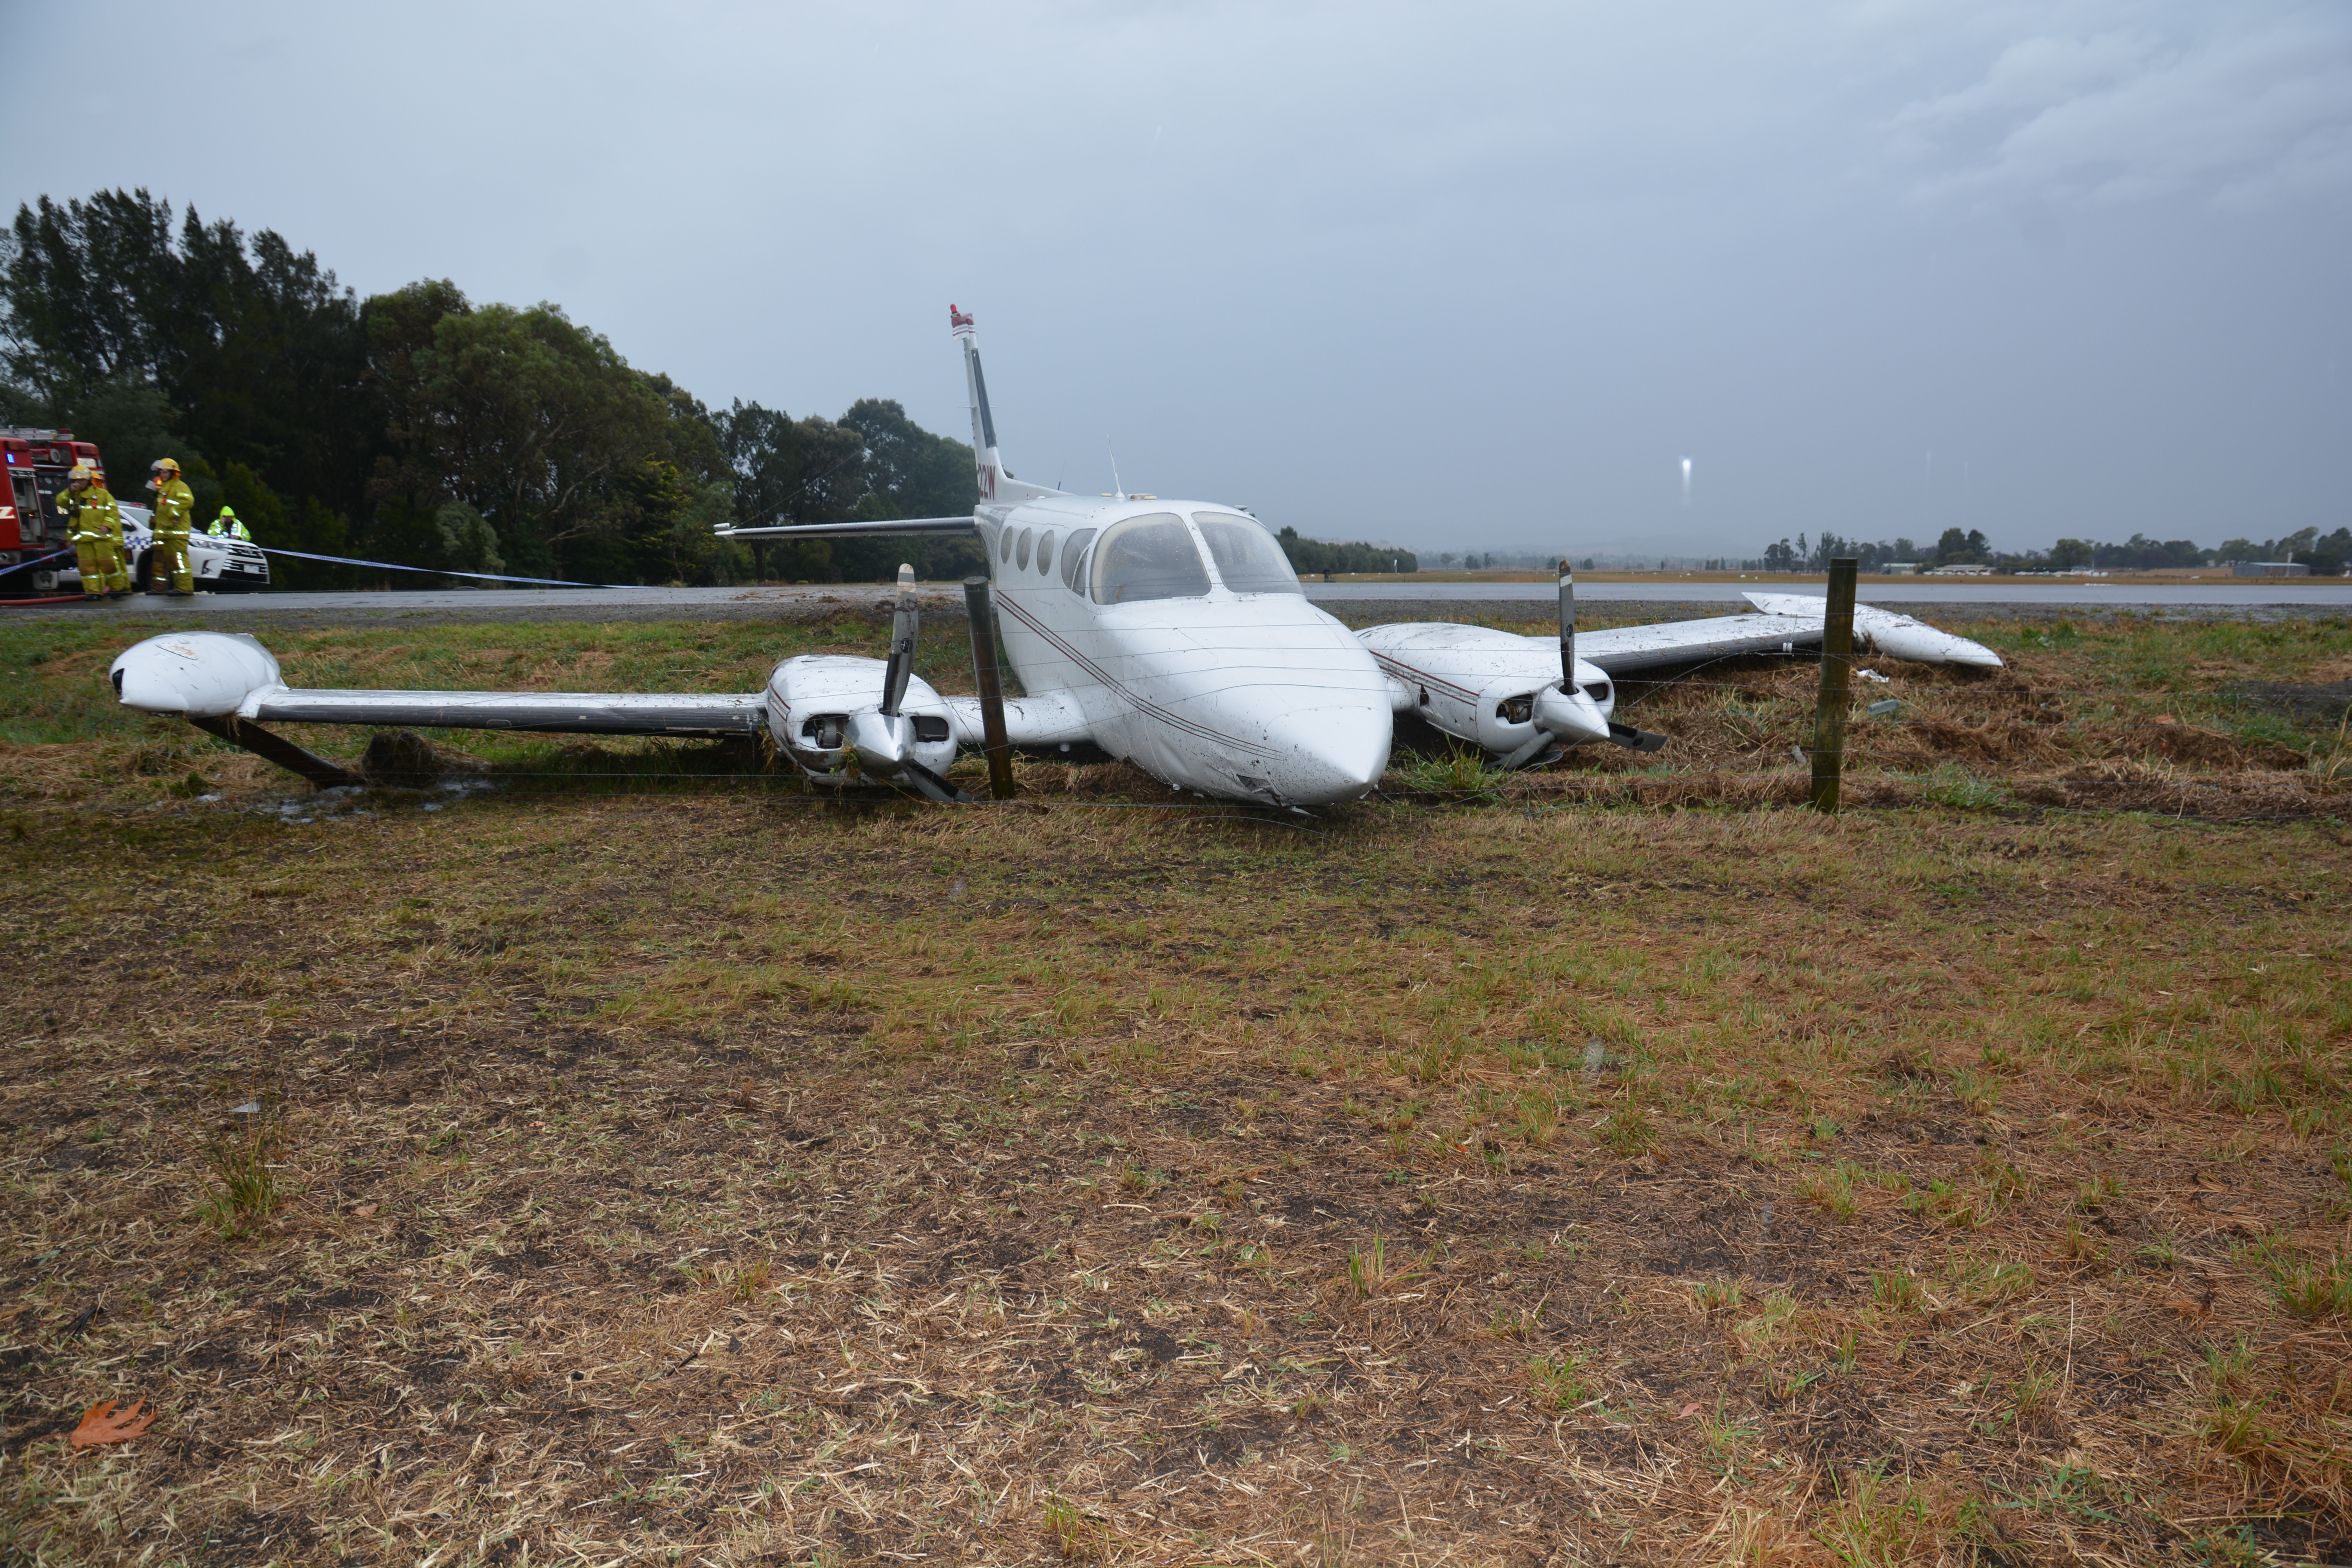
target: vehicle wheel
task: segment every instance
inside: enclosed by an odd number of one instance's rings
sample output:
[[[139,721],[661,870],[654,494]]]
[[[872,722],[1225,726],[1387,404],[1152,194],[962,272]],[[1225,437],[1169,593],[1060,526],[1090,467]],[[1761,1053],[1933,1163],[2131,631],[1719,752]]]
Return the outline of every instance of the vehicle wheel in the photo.
[[[132,573],[133,589],[142,594],[151,593],[152,589],[152,551],[142,553],[136,560]]]

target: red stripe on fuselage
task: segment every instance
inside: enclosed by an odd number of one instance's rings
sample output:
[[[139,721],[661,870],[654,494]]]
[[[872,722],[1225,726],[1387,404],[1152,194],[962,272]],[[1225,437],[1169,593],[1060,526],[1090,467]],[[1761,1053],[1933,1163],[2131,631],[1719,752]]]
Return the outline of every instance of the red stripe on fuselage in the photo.
[[[1440,678],[1419,670],[1386,654],[1375,652],[1374,658],[1383,669],[1412,679],[1415,684],[1436,688],[1465,702],[1475,702],[1479,694]]]
[[[1143,697],[1115,678],[1024,609],[1010,595],[999,597],[998,603],[1061,653],[1146,716],[1201,740],[1233,748],[1247,755],[1264,759],[1267,752],[1177,714]]]

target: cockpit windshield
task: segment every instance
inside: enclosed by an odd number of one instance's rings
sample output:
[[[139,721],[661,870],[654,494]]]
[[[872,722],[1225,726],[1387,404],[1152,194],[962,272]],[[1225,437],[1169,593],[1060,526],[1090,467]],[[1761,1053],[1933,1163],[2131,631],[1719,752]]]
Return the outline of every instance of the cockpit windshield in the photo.
[[[1130,518],[1116,523],[1106,531],[1090,557],[1093,599],[1106,605],[1208,595],[1211,584],[1193,538],[1177,513],[1154,513]]]
[[[1232,513],[1197,512],[1192,516],[1206,542],[1218,572],[1227,588],[1236,594],[1270,593],[1298,595],[1304,593],[1280,545],[1254,520]]]

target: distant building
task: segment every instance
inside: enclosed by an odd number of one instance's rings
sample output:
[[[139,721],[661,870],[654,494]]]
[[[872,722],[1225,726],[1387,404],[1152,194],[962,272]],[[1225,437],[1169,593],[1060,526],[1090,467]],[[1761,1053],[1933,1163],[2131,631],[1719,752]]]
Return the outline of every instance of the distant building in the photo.
[[[2287,577],[2306,576],[2310,574],[2310,567],[2307,563],[2268,562],[2237,562],[2231,563],[2232,575],[2243,577]]]
[[[1888,562],[1883,563],[1879,570],[1885,574],[1916,574],[1920,569],[1920,563],[1914,562]]]

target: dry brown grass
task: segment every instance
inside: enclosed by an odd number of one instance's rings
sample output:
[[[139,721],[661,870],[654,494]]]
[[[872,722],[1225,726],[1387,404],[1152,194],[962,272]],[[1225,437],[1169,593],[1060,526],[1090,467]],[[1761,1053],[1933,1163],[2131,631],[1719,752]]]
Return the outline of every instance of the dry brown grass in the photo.
[[[826,806],[707,757],[495,742],[496,790],[314,800],[246,757],[144,722],[8,746],[5,955],[32,984],[0,1009],[0,1221],[14,1292],[0,1311],[0,1557],[42,1563],[1659,1563],[2326,1562],[2352,1551],[2352,1029],[2341,788],[2321,737],[2199,703],[2232,679],[2309,679],[2340,631],[2167,635],[2125,625],[2067,639],[2023,627],[1993,680],[1885,666],[1908,717],[1859,723],[1845,817],[1795,812],[1813,671],[1764,663],[1630,697],[1637,721],[1677,735],[1667,763],[1609,750],[1510,779],[1401,758],[1396,796],[1297,826],[1181,805],[1132,769],[1025,762],[1013,807]],[[66,1436],[91,1403],[135,1397],[162,1415],[134,1444],[74,1451]],[[681,631],[638,643],[645,680],[750,656]],[[406,653],[342,633],[305,655],[396,679]],[[502,657],[480,638],[455,649],[472,679]]]
[[[779,801],[484,798],[294,826],[180,804],[140,820],[20,812],[6,950],[17,971],[102,978],[21,994],[7,1008],[7,1552],[33,1562],[2028,1562],[2344,1550],[2348,1325],[2319,1291],[2349,1216],[2344,849],[2322,830],[1908,810],[1853,816],[1362,808],[1302,835],[1200,814],[1056,803],[1006,811],[827,810]],[[207,1219],[202,1134],[257,1091],[278,1110],[286,1204],[235,1237]],[[136,1395],[163,1413],[137,1444],[74,1452],[65,1434],[91,1402]]]

